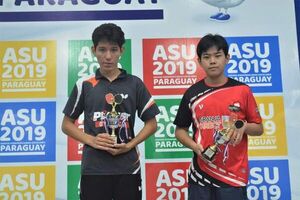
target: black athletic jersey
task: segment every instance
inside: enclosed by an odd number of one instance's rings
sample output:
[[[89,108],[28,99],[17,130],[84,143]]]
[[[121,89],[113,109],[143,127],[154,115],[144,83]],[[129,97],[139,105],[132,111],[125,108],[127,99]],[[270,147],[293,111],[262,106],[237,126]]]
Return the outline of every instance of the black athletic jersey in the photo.
[[[256,123],[258,124],[262,122],[254,97],[249,86],[233,79],[229,78],[224,85],[217,87],[211,87],[205,84],[204,80],[199,81],[188,89],[183,96],[175,119],[174,124],[180,127],[188,128],[192,123],[193,134],[193,138],[195,142],[202,145],[204,149],[215,143],[217,134],[229,121],[233,121],[238,119],[245,120],[250,123]],[[244,133],[241,143],[235,146],[228,144],[223,144],[218,146],[218,151],[212,163],[207,162],[194,153],[193,162],[189,171],[189,181],[202,185],[210,185],[218,187],[235,186],[245,186],[248,181],[248,146],[247,135]]]
[[[84,112],[84,132],[88,134],[96,136],[97,134],[106,132],[111,133],[111,125],[108,120],[110,120],[109,116],[112,110],[112,106],[110,101],[112,96],[118,96],[119,99],[115,109],[118,114],[117,121],[115,124],[115,130],[117,137],[119,143],[124,142],[126,143],[135,137],[134,130],[135,118],[136,114],[144,122],[156,116],[159,112],[158,108],[143,82],[136,76],[127,74],[125,70],[120,69],[121,73],[118,78],[111,82],[102,75],[98,69],[94,75],[78,80],[68,100],[63,112],[67,116],[73,119],[77,119]],[[140,173],[139,151],[137,147],[132,149],[126,153],[114,156],[107,152],[102,150],[95,149],[88,145],[84,145],[83,150],[81,167],[82,173],[86,175],[93,174],[103,175],[126,174],[135,174]],[[122,96],[121,104],[119,101]]]

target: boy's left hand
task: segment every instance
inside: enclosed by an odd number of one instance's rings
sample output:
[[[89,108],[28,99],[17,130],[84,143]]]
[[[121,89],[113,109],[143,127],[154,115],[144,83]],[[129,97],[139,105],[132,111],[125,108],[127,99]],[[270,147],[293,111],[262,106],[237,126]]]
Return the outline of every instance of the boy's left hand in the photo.
[[[239,129],[235,128],[230,138],[230,144],[232,144],[234,146],[238,145],[241,141],[243,137],[247,124],[246,120],[245,122],[244,120],[244,125],[240,128]]]
[[[110,148],[109,150],[106,150],[114,156],[128,152],[131,148],[129,145],[129,143],[123,143],[119,144],[114,144],[114,148]]]

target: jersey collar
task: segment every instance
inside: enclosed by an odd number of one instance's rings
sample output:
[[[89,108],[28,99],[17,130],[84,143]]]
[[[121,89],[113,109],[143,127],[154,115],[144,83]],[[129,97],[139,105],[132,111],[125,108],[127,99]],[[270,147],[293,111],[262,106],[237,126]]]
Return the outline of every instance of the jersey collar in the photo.
[[[97,80],[102,79],[108,79],[106,77],[101,74],[100,69],[101,68],[97,69],[96,74],[96,78]],[[121,71],[120,75],[116,78],[116,80],[122,78],[123,78],[127,75],[127,71],[123,69],[119,68],[120,72]]]

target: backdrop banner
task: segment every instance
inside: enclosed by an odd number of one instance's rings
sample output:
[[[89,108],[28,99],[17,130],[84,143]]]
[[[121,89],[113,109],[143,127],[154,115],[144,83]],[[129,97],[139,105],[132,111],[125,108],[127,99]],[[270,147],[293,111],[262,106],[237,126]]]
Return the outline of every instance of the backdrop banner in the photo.
[[[187,199],[187,172],[192,156],[192,152],[176,140],[174,133],[175,129],[173,122],[182,96],[187,88],[204,77],[205,73],[197,62],[196,47],[199,40],[208,33],[217,33],[223,35],[228,40],[231,58],[225,70],[226,75],[249,85],[254,93],[263,121],[264,135],[257,137],[248,137],[250,165],[247,195],[249,200],[284,199],[300,199],[300,153],[299,149],[300,78],[296,20],[300,17],[299,2],[292,0],[250,0],[221,1],[211,0],[117,0],[0,0],[0,75],[0,200],[79,200],[80,168],[83,145],[62,133],[61,126],[63,115],[62,111],[77,79],[91,75],[100,66],[91,51],[91,35],[95,27],[103,23],[112,22],[121,26],[125,33],[125,51],[118,66],[141,78],[153,96],[161,112],[157,117],[158,127],[157,131],[139,146],[141,154],[143,200],[181,200]],[[82,115],[75,123],[80,129],[84,128]],[[135,129],[136,133],[144,124],[138,118]]]

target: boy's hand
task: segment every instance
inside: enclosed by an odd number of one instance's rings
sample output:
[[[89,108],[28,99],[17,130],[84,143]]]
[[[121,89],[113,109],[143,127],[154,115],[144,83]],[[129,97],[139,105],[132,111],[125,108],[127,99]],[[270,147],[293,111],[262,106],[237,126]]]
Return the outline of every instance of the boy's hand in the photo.
[[[114,139],[107,133],[100,133],[96,136],[95,136],[92,142],[91,146],[96,149],[105,150],[107,151],[114,147],[114,143],[115,143]]]
[[[235,128],[230,138],[230,144],[232,144],[234,146],[238,145],[241,141],[243,137],[247,124],[247,123],[245,120],[244,123],[242,127],[240,128]]]
[[[110,153],[115,156],[121,154],[128,152],[130,150],[131,150],[132,147],[130,147],[129,143],[123,143],[119,144],[114,144],[114,148],[111,148],[107,150]]]

